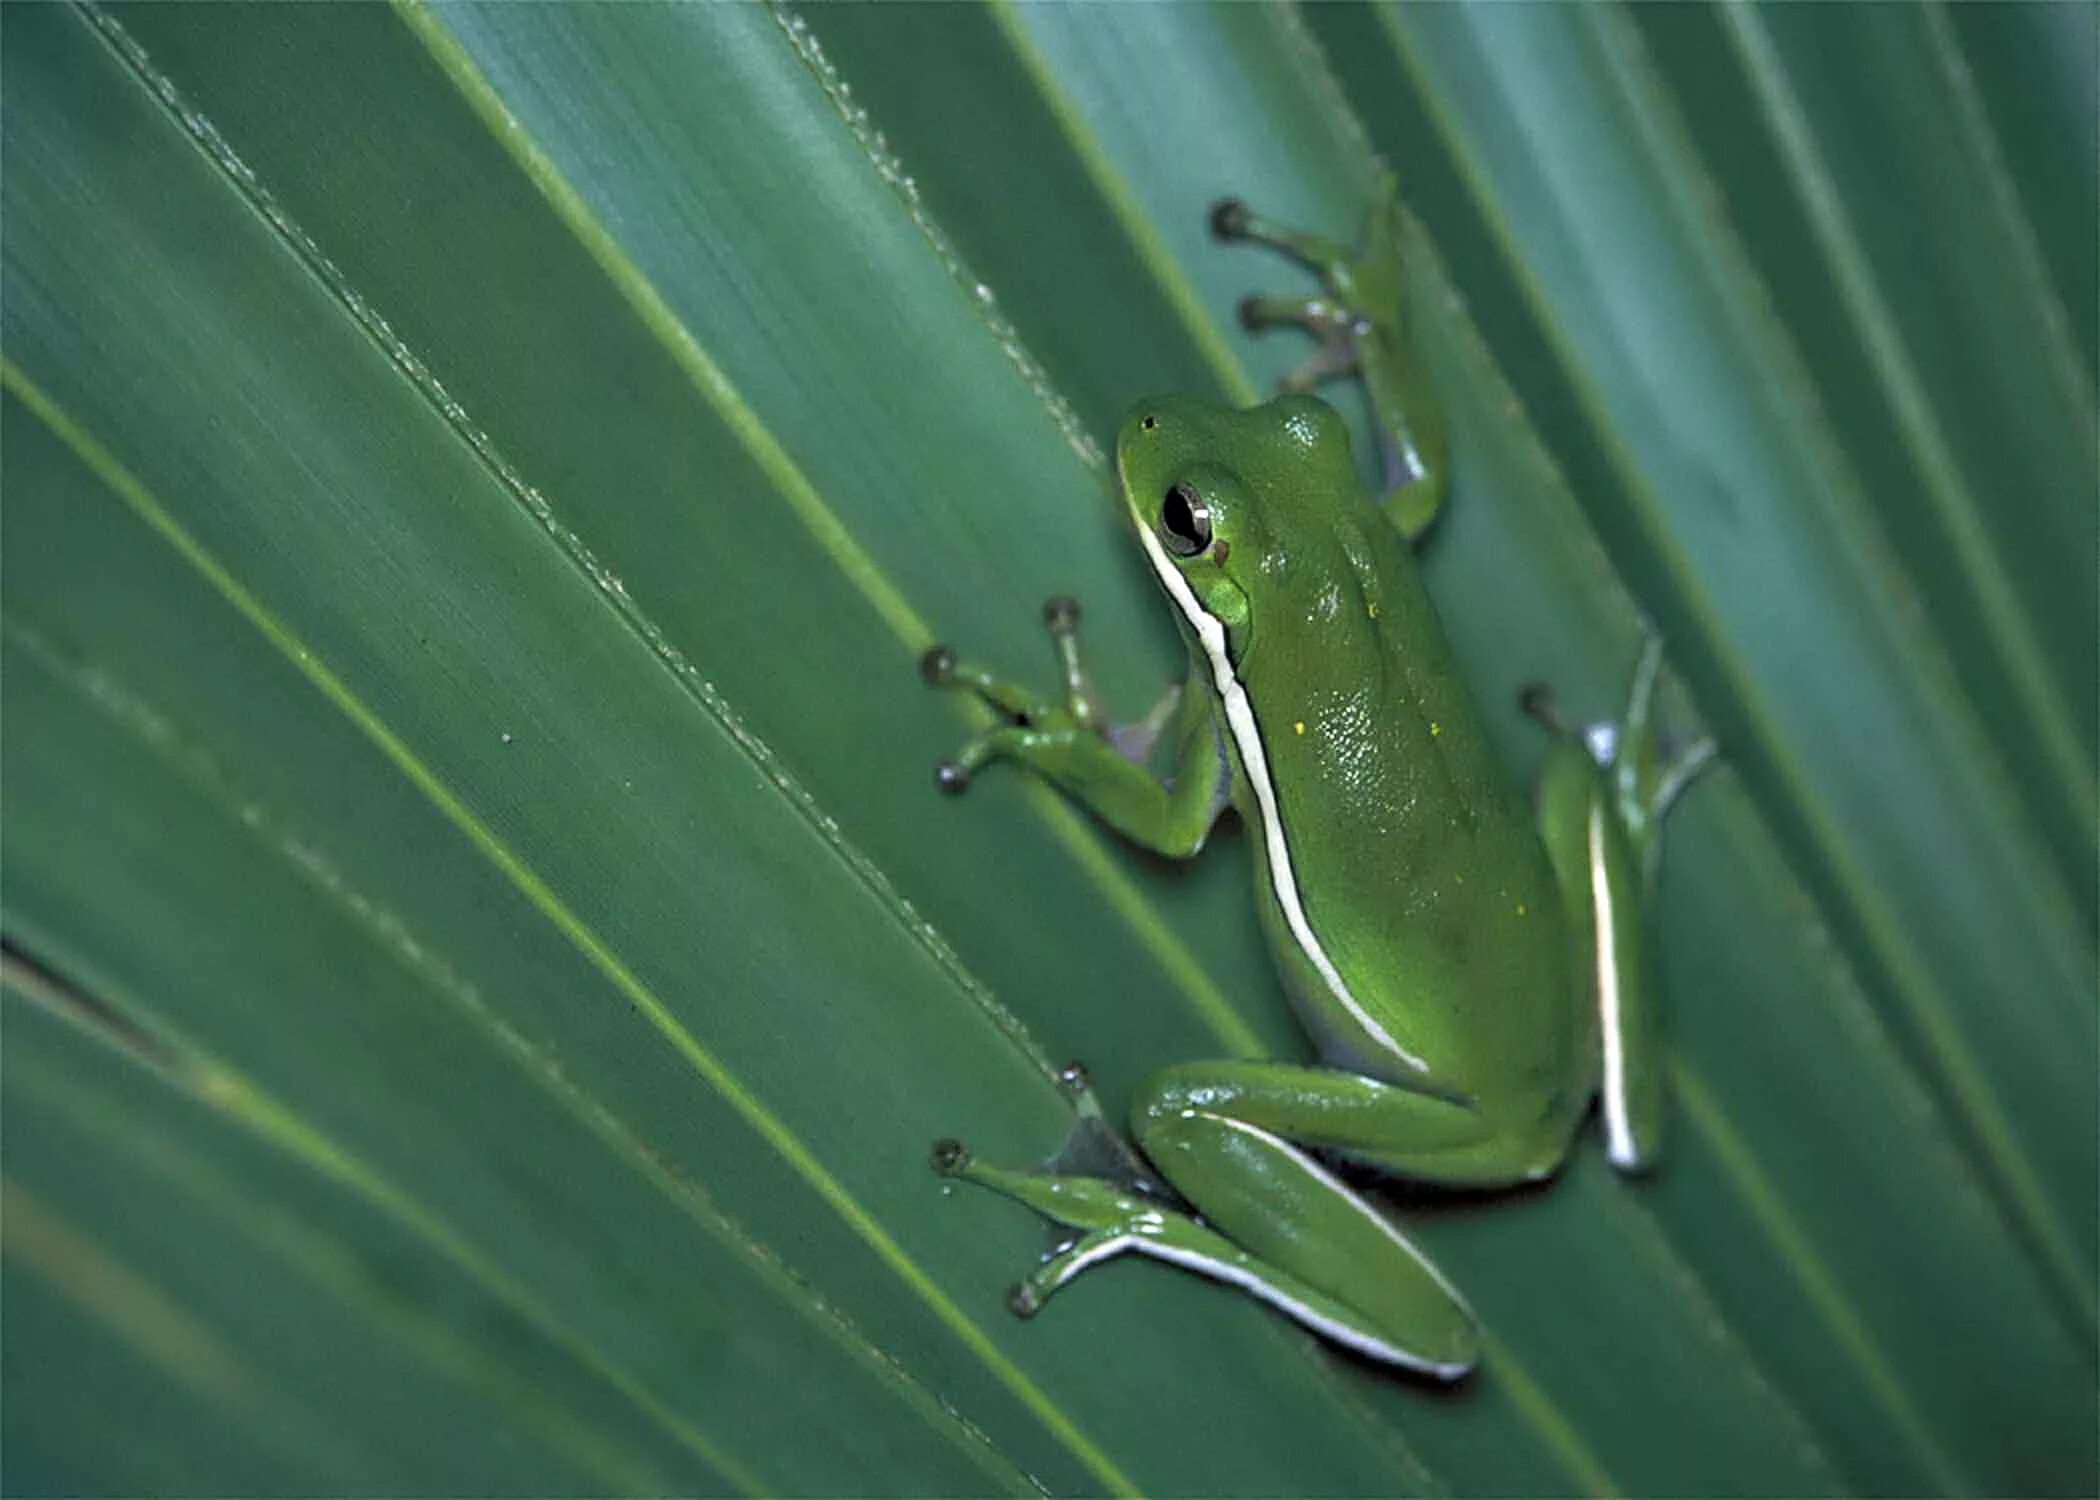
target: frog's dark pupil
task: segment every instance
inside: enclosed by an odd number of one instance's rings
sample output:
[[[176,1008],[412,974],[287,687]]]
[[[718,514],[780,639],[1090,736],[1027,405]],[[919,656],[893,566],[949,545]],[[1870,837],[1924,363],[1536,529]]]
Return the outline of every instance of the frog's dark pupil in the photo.
[[[1169,550],[1179,556],[1192,556],[1202,551],[1211,543],[1212,529],[1209,512],[1198,494],[1186,483],[1171,486],[1164,496],[1161,513],[1161,528]]]

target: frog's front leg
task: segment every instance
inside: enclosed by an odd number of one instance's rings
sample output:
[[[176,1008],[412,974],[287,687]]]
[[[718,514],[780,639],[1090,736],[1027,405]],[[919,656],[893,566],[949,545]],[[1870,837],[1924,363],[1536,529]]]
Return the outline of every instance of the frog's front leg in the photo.
[[[1659,859],[1661,825],[1668,810],[1697,776],[1715,762],[1715,745],[1704,738],[1676,747],[1666,743],[1654,711],[1654,693],[1661,662],[1661,641],[1650,636],[1638,658],[1623,720],[1576,727],[1562,721],[1549,690],[1537,683],[1525,689],[1520,702],[1556,736],[1536,786],[1538,825],[1567,911],[1576,972],[1587,977],[1598,1012],[1598,1089],[1609,1160],[1623,1172],[1645,1171],[1659,1154],[1665,1111],[1660,1004],[1646,964],[1645,909]]]
[[[1318,297],[1250,296],[1240,301],[1240,321],[1250,332],[1286,325],[1302,327],[1319,342],[1315,353],[1281,382],[1287,391],[1306,392],[1324,380],[1360,375],[1372,408],[1384,488],[1381,504],[1393,522],[1412,542],[1424,534],[1439,512],[1448,487],[1448,446],[1440,405],[1411,344],[1403,300],[1400,252],[1402,213],[1396,178],[1386,172],[1367,220],[1362,249],[1354,249],[1327,238],[1277,226],[1234,198],[1212,206],[1210,224],[1216,239],[1265,245],[1300,263],[1319,277],[1324,291]]]
[[[1496,1185],[1533,1177],[1557,1153],[1552,1144],[1510,1136],[1461,1103],[1333,1069],[1228,1060],[1176,1065],[1149,1078],[1132,1107],[1132,1133],[1145,1156],[1201,1218],[1097,1178],[1013,1171],[977,1164],[957,1142],[936,1147],[935,1169],[992,1187],[1081,1232],[1015,1288],[1009,1302],[1024,1316],[1092,1264],[1132,1250],[1191,1269],[1252,1293],[1322,1334],[1377,1359],[1451,1380],[1473,1367],[1480,1343],[1474,1318],[1459,1295],[1400,1229],[1308,1153],[1317,1147],[1421,1181]]]
[[[922,673],[932,685],[970,690],[1008,721],[972,737],[956,755],[937,766],[937,780],[944,790],[962,792],[978,769],[994,759],[1012,759],[1050,781],[1098,817],[1141,846],[1175,858],[1198,853],[1228,798],[1231,769],[1205,694],[1172,689],[1146,718],[1128,726],[1110,725],[1083,668],[1077,643],[1078,606],[1068,599],[1052,599],[1043,614],[1058,657],[1065,692],[1059,700],[1047,699],[960,658],[946,646],[935,646],[922,657]],[[1164,780],[1146,766],[1160,736],[1167,735],[1174,759]]]

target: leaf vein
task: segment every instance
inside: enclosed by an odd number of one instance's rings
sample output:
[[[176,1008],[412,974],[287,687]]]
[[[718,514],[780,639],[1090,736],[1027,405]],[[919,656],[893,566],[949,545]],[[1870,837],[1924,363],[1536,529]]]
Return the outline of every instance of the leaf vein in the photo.
[[[71,667],[36,630],[0,612],[0,629],[51,673],[206,795],[226,817],[325,899],[414,979],[481,1029],[491,1046],[705,1233],[750,1265],[771,1290],[900,1395],[920,1416],[968,1444],[973,1461],[997,1460],[988,1471],[1009,1488],[1045,1490],[960,1411],[925,1386],[897,1356],[874,1343],[848,1314],[717,1202],[705,1186],[683,1175],[601,1099],[571,1079],[558,1061],[503,1016],[457,966],[388,907],[355,886],[312,839],[236,786],[216,763],[162,713],[103,668]]]
[[[516,852],[512,850],[293,631],[266,608],[108,453],[29,381],[11,361],[0,355],[0,384],[24,401],[148,526],[152,528],[400,770],[403,774],[635,1008],[673,1048],[850,1227],[956,1337],[1112,1491],[1135,1492],[1132,1483],[939,1287],[817,1158],[808,1146],[682,1025],[667,1006]]]

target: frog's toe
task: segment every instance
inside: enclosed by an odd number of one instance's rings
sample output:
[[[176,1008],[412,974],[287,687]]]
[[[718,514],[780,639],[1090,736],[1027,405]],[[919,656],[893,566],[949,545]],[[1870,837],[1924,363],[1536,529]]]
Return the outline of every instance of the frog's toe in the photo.
[[[1075,631],[1080,621],[1081,610],[1077,601],[1067,596],[1056,596],[1046,601],[1043,608],[1044,626],[1054,635],[1065,635]]]
[[[1651,818],[1658,822],[1666,816],[1684,792],[1707,772],[1720,763],[1719,746],[1711,737],[1700,736],[1685,742],[1673,740],[1663,747],[1662,760],[1650,798]]]
[[[1308,394],[1326,381],[1357,375],[1360,368],[1354,347],[1346,338],[1338,337],[1324,342],[1312,355],[1279,380],[1279,389],[1286,394]]]
[[[951,759],[942,759],[935,764],[935,783],[941,791],[950,795],[959,795],[968,788],[972,774],[961,762]]]
[[[1220,241],[1235,241],[1246,237],[1251,216],[1245,204],[1237,198],[1224,198],[1213,203],[1209,212],[1209,225],[1212,235]]]
[[[928,685],[938,688],[960,688],[968,691],[1011,723],[1024,724],[1039,721],[1054,708],[1050,701],[1030,690],[993,673],[980,664],[959,658],[953,648],[938,643],[923,653],[918,662],[920,674]]]
[[[954,679],[958,658],[953,649],[945,644],[935,644],[920,657],[919,668],[922,676],[928,684],[936,686],[948,685]]]
[[[930,1152],[929,1165],[938,1176],[947,1177],[959,1176],[971,1163],[971,1155],[967,1147],[959,1140],[952,1138],[944,1138],[935,1142]]]

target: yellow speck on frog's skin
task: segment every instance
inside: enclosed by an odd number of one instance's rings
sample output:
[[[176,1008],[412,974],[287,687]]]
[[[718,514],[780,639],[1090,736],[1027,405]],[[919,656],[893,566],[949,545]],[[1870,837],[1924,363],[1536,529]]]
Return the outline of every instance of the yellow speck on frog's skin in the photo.
[[[1431,721],[1429,727],[1432,738],[1441,735],[1441,725],[1436,721]]]
[[[1306,724],[1302,721],[1294,721],[1293,726],[1294,731],[1297,735],[1302,736],[1306,733]]]
[[[1515,905],[1516,914],[1520,916],[1524,916],[1528,915],[1528,906],[1524,903],[1520,902]]]
[[[1367,603],[1367,616],[1372,619],[1376,619],[1379,614],[1378,604],[1374,601]]]

